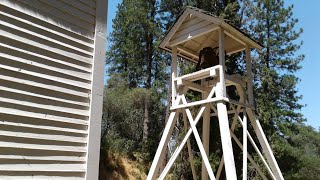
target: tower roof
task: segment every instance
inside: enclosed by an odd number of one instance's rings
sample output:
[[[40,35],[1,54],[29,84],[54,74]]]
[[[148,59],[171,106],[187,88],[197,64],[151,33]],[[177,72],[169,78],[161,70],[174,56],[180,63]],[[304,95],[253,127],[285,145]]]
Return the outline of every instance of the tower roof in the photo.
[[[172,51],[172,47],[176,46],[178,50],[178,55],[187,59],[194,62],[198,62],[198,55],[200,51],[205,47],[218,47],[219,28],[223,28],[225,33],[225,50],[228,55],[245,50],[246,46],[247,46],[261,50],[263,46],[251,38],[245,33],[238,28],[231,25],[221,18],[215,16],[209,12],[197,8],[191,7],[186,7],[177,19],[164,38],[160,44],[160,48],[161,48],[170,52]]]

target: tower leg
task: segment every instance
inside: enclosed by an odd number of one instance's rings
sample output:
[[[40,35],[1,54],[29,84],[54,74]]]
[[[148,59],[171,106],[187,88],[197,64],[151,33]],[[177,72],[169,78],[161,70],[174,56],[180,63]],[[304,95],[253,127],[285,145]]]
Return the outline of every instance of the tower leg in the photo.
[[[218,115],[220,132],[222,145],[223,155],[225,165],[226,177],[227,180],[235,180],[237,179],[235,165],[233,151],[231,140],[229,125],[228,117],[227,113],[227,109],[225,103],[221,102],[220,101],[217,105]]]
[[[272,171],[276,178],[277,179],[282,180],[284,179],[280,169],[274,156],[266,137],[263,131],[259,121],[256,117],[254,113],[251,108],[246,108],[247,113],[255,132],[258,138],[260,145],[262,146],[263,152],[264,153]]]
[[[168,142],[171,136],[179,113],[175,112],[171,112],[166,125],[162,136],[157,150],[153,161],[147,177],[147,180],[151,180],[155,179],[159,169],[159,166],[164,158],[164,157],[167,147]]]
[[[209,156],[209,146],[210,128],[210,106],[208,103],[204,112],[203,119],[202,136],[203,147],[204,147],[206,155]],[[201,179],[204,180],[208,180],[208,172],[207,172],[205,164],[203,160],[202,161]],[[202,98],[203,99],[207,98],[208,94],[209,93],[203,93]]]
[[[192,150],[191,146],[190,139],[187,140],[187,144],[189,159],[191,168],[193,177],[193,180],[196,180],[197,179],[196,175],[196,171],[195,170],[193,157]],[[183,112],[183,117],[184,127],[186,131],[187,132],[189,128],[188,127],[186,112]]]

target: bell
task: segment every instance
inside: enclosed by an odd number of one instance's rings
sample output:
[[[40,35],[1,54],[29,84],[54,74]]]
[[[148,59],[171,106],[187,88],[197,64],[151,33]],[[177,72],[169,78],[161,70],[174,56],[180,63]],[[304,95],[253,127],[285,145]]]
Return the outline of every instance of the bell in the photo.
[[[213,48],[209,47],[206,47],[202,49],[199,54],[199,60],[197,64],[196,69],[197,71],[203,69],[204,69],[215,66],[219,64],[219,60],[218,47]]]

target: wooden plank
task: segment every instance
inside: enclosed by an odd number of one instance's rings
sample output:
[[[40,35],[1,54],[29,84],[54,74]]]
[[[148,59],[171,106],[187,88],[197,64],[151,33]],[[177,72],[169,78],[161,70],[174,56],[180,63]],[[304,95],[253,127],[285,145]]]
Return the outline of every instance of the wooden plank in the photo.
[[[180,86],[184,86],[188,88],[189,89],[200,92],[207,92],[212,89],[208,88],[204,87],[206,86],[202,86],[198,84],[194,83],[190,81],[184,80],[180,85],[179,82],[178,83],[179,86],[182,85]]]
[[[231,49],[225,50],[227,51],[227,55],[229,55],[229,56],[236,53],[244,51],[246,49],[242,46],[238,46],[238,47]]]
[[[247,180],[247,169],[248,171],[247,162],[248,153],[247,146],[247,118],[246,113],[244,113],[243,116],[243,176],[242,174],[243,180]]]
[[[227,114],[230,115],[234,114],[234,111],[233,110],[229,110],[228,109]],[[210,116],[216,116],[219,114],[215,112],[210,114],[212,115]],[[239,112],[243,112],[243,110],[239,110],[241,111],[237,111]]]
[[[171,156],[169,160],[162,173],[160,174],[159,179],[164,179],[164,178],[167,174],[171,168],[173,164],[183,148],[184,148],[185,144],[187,143],[192,132],[192,130],[193,129],[189,128],[185,136],[181,142],[177,147],[173,154]],[[194,123],[196,126],[202,116],[204,109],[205,111],[205,107],[201,107],[194,121]]]
[[[93,33],[95,29],[94,30],[94,25],[84,21],[79,18],[72,16],[66,13],[63,13],[61,10],[44,3],[38,0],[27,0],[29,1],[21,0],[16,0],[25,5],[27,5],[36,12],[43,14],[44,13],[50,15],[50,18],[55,18],[55,21],[58,22],[62,23],[64,21],[75,27],[74,32],[77,29],[82,29],[86,31],[91,32]]]
[[[79,28],[76,26],[66,22],[62,22],[58,20],[50,18],[49,18],[43,14],[47,14],[45,13],[34,13],[37,11],[31,8],[26,8],[22,5],[16,2],[15,2],[8,0],[1,0],[1,5],[6,7],[7,8],[12,9],[23,14],[23,15],[27,17],[31,17],[42,22],[41,24],[49,24],[55,27],[55,29],[60,29],[62,31],[66,30],[68,32],[73,35],[77,35],[80,39],[80,37],[88,41],[92,41],[93,37],[93,32],[90,32],[86,30]],[[77,28],[77,31],[72,30]]]
[[[177,47],[179,51],[183,52],[184,53],[189,56],[190,56],[196,60],[197,60],[200,58],[196,55],[198,54],[192,50],[189,49],[181,46],[179,44]]]
[[[222,21],[221,26],[226,29],[227,32],[231,35],[235,37],[241,41],[242,41],[246,44],[248,44],[253,47],[257,49],[259,52],[262,48],[262,46],[261,46],[251,39],[247,37],[241,32],[234,28],[228,24],[224,22],[223,23]]]
[[[93,16],[97,15],[94,13],[96,13],[94,8],[86,5],[82,3],[77,0],[62,0],[63,2],[71,5],[76,8],[78,8],[78,9],[91,15]]]
[[[242,80],[244,79],[241,75],[237,74],[230,75],[226,74],[225,75],[226,82],[227,84],[240,85],[241,87],[245,87],[246,85],[246,81]]]
[[[187,144],[188,152],[190,165],[192,172],[192,174],[193,180],[197,180],[196,172],[195,168],[194,164],[195,165],[193,157],[193,156],[190,140],[188,137]],[[183,117],[184,129],[186,133],[188,132],[188,128],[187,117],[185,112],[183,112]],[[183,94],[187,93],[186,92],[185,90]],[[197,121],[197,119],[194,120]]]
[[[46,27],[45,25],[47,22],[44,23],[34,22],[34,19],[33,21],[28,19],[29,16],[27,15],[24,17],[15,16],[10,14],[6,12],[0,12],[1,15],[6,17],[24,24],[29,27],[29,26],[33,27],[33,30],[38,29],[48,33],[45,35],[50,36],[47,34],[51,33],[51,34],[55,36],[59,36],[61,40],[62,39],[67,40],[73,42],[74,45],[75,43],[75,47],[78,47],[84,49],[89,49],[91,50],[90,53],[93,49],[93,41],[92,43],[88,43],[87,41],[82,40],[82,38],[75,38],[74,36],[79,36],[79,35],[66,30],[69,34],[59,32],[60,31],[55,30],[55,28],[51,28],[48,26],[51,26],[56,27],[53,25],[48,23]],[[73,36],[71,35],[70,34],[74,34]],[[61,27],[57,27],[58,29]]]
[[[0,114],[11,115],[24,117],[37,119],[39,120],[43,120],[43,123],[46,124],[50,123],[51,121],[55,122],[59,122],[73,124],[88,126],[88,121],[84,120],[81,120],[73,118],[62,117],[51,115],[41,113],[37,113],[26,111],[9,108],[0,107]]]
[[[216,102],[223,101],[230,101],[226,98],[212,98],[210,99],[202,100],[198,101],[185,104],[172,106],[170,109],[170,110],[174,111],[174,110],[187,108],[195,106],[198,106],[204,104]]]
[[[91,76],[88,74],[92,72],[91,68],[89,68],[82,66],[66,62],[66,61],[61,60],[53,58],[46,56],[40,54],[34,53],[30,51],[15,47],[8,45],[5,44],[0,42],[0,48],[4,49],[5,48],[13,52],[22,53],[33,57],[38,59],[42,59],[46,61],[51,61],[59,65],[66,66],[73,69],[76,69],[82,72],[82,76],[83,75]],[[64,67],[63,69],[65,69]]]
[[[69,4],[59,0],[53,0],[49,1],[45,0],[39,0],[42,2],[46,4],[59,10],[64,12],[64,13],[72,15],[72,16],[80,19],[92,25],[96,24],[95,23],[95,17],[85,12],[81,11],[78,10],[80,9],[74,8],[75,7],[69,5]]]
[[[44,42],[52,45],[53,43],[55,47],[56,46],[59,46],[61,50],[67,51],[72,53],[76,53],[77,55],[88,56],[88,57],[92,56],[92,52],[85,50],[76,47],[60,41],[54,39],[34,31],[35,30],[31,31],[29,30],[24,27],[20,27],[21,25],[22,24],[16,25],[18,24],[14,24],[13,25],[14,21],[7,20],[11,22],[8,23],[2,20],[1,19],[5,19],[0,15],[0,20],[1,25],[5,26],[7,29],[11,29],[15,31],[18,31],[22,34],[27,34],[24,36],[27,36],[33,39],[37,39],[43,43]]]
[[[274,156],[271,148],[263,131],[259,121],[256,117],[252,109],[248,108],[246,108],[246,111],[248,115],[250,121],[258,138],[259,142],[262,147],[264,153],[269,164],[271,169],[272,169],[272,173],[274,173],[275,178],[273,179],[278,179],[282,180],[284,179],[280,169],[276,160]],[[250,135],[248,134],[249,139],[250,139]]]
[[[81,116],[88,117],[89,113],[88,110],[83,110],[79,109],[71,108],[60,106],[51,105],[42,103],[43,102],[34,102],[22,100],[18,100],[5,97],[1,97],[1,94],[0,96],[0,102],[3,103],[16,104],[14,105],[24,106],[30,110],[34,108],[51,111],[57,112],[65,113],[71,115],[76,115]]]
[[[207,171],[210,178],[210,179],[215,180],[215,176],[214,175],[209,161],[203,145],[202,144],[200,136],[195,125],[195,122],[192,117],[191,111],[188,109],[186,109],[187,116],[193,133],[197,143],[203,160]],[[186,103],[185,101],[184,103]]]
[[[248,46],[246,46],[246,52],[245,50],[246,58],[246,66],[247,74],[246,76],[248,80],[247,81],[247,91],[249,104],[252,106],[254,105],[253,94],[253,83],[252,85],[253,81],[252,75],[251,54],[250,47]]]
[[[62,57],[65,59],[69,59],[74,61],[75,63],[73,64],[76,64],[78,62],[87,63],[85,64],[91,65],[92,63],[92,59],[90,58],[79,55],[62,50],[58,49],[58,48],[43,44],[37,42],[21,36],[18,36],[10,31],[6,30],[4,30],[1,26],[3,25],[0,25],[0,39],[2,42],[7,38],[23,44],[27,44],[34,47],[41,49],[44,52],[48,52],[53,54],[56,55],[61,58]]]
[[[4,91],[17,94],[22,94],[22,95],[34,97],[39,98],[46,100],[57,101],[55,102],[70,104],[70,105],[81,106],[88,108],[89,107],[89,103],[79,102],[81,101],[75,101],[59,98],[54,97],[50,96],[43,95],[31,92],[20,90],[12,88],[5,87],[0,84],[0,91]]]
[[[172,78],[171,87],[172,89],[171,94],[172,92],[171,98],[172,98],[171,102],[175,102],[176,97],[177,93],[177,85],[175,79],[178,76],[177,65],[178,62],[176,61],[178,60],[177,53],[177,47],[173,47],[172,50],[172,54],[171,71],[171,80]]]
[[[96,9],[96,2],[91,0],[77,0],[84,4],[93,8]]]
[[[178,113],[174,112],[171,112],[164,130],[160,141],[154,158],[149,171],[147,178],[147,180],[152,180],[156,178],[158,172],[159,166],[161,163],[166,151],[167,145],[172,134],[177,118]]]
[[[89,74],[87,74],[79,72],[66,69],[59,68],[52,66],[36,62],[36,61],[29,60],[24,58],[19,58],[21,57],[14,56],[7,54],[1,53],[0,51],[0,58],[2,58],[13,62],[17,62],[21,63],[42,69],[48,71],[54,72],[58,74],[61,74],[73,77],[79,79],[85,80],[87,81],[91,81],[91,78]]]
[[[210,25],[212,25],[212,23],[207,21],[200,21],[199,23],[192,25],[187,26],[183,28],[181,26],[179,29],[172,38],[172,39],[176,39],[184,35],[189,34],[194,31]]]
[[[209,21],[215,24],[220,25],[221,23],[221,19],[208,15],[204,13],[202,13],[193,9],[189,8],[187,8],[187,11],[191,14],[195,16],[205,20],[208,21]]]
[[[106,40],[107,28],[108,0],[97,0],[95,4],[96,6],[96,10],[95,37],[94,36],[95,44],[95,48],[93,60],[92,87],[91,95],[90,100],[91,106],[90,110],[89,121],[90,125],[88,129],[89,134],[88,135],[87,154],[86,173],[85,178],[88,180],[98,179],[99,175],[99,164],[101,129],[102,113],[103,108],[104,86],[105,58]]]
[[[65,146],[51,145],[33,144],[20,143],[12,142],[4,142],[0,141],[0,147],[5,148],[16,148],[20,149],[39,150],[53,151],[70,152],[79,152],[83,153],[87,152],[87,148],[84,146]],[[1,167],[0,169],[1,171]]]
[[[190,16],[193,17],[191,20],[187,20],[187,19],[182,23],[178,29],[177,33],[178,31],[179,33],[179,31],[187,28],[196,24],[198,24],[202,22],[203,22],[205,21],[201,19],[194,16]]]
[[[73,180],[83,180],[83,174],[85,173],[71,173],[71,176],[69,172],[63,173],[52,173],[51,175],[46,172],[47,175],[39,175],[32,172],[27,172],[23,173],[26,175],[18,175],[14,172],[9,172],[5,173],[3,174],[5,175],[0,175],[0,179],[11,180],[45,180],[49,179],[60,180],[70,180],[71,177],[72,179]],[[58,176],[52,175],[52,174],[56,174],[60,176]],[[62,174],[64,175],[61,175]]]
[[[82,135],[87,135],[88,132],[85,130],[81,130],[68,128],[60,127],[56,127],[49,125],[48,126],[40,125],[37,124],[37,125],[21,123],[15,123],[2,120],[1,122],[0,120],[0,125],[5,126],[11,126],[19,128],[29,128],[33,129],[53,131],[69,133],[74,133]]]
[[[44,80],[48,80],[50,82],[55,82],[61,84],[63,84],[76,87],[78,88],[85,89],[89,91],[91,88],[89,83],[85,83],[64,78],[56,77],[58,76],[53,76],[45,74],[39,73],[32,71],[27,70],[22,68],[3,65],[2,65],[0,61],[0,69],[4,69],[10,71],[11,71],[14,73],[22,74],[28,76],[28,75],[34,77],[39,78]]]
[[[34,139],[38,140],[57,141],[64,142],[81,143],[86,144],[87,138],[85,137],[66,136],[62,135],[46,134],[39,134],[35,132],[33,133],[18,132],[6,131],[0,130],[0,136],[3,136],[9,138],[13,137],[15,138],[19,138]]]
[[[0,79],[17,83],[25,85],[39,88],[44,89],[51,91],[54,91],[67,94],[74,96],[82,97],[87,98],[90,96],[88,95],[90,94],[81,92],[68,89],[61,87],[50,85],[39,83],[32,81],[16,78],[8,76],[5,76],[0,74]]]
[[[189,14],[186,10],[180,17],[168,33],[165,37],[160,44],[161,49],[162,48],[166,48],[166,47],[171,39],[172,37],[178,29],[179,27],[183,22],[189,15]]]
[[[227,96],[226,89],[225,74],[226,69],[225,64],[225,38],[224,29],[221,28],[220,27],[218,32],[219,34],[219,63],[220,67],[219,74],[219,82],[217,85],[217,91],[216,96],[219,97],[225,97]]]
[[[220,66],[215,66],[213,67],[212,67],[197,71],[196,72],[185,75],[182,76],[175,79],[175,81],[179,81],[180,80],[185,81],[183,80],[190,81],[195,81],[201,79],[203,79],[209,77],[215,77],[217,76],[216,71],[216,70],[220,68]]]
[[[245,42],[244,42],[232,34],[227,31],[225,31],[225,34],[231,38],[235,40],[244,46],[246,45]]]
[[[0,171],[10,171],[29,172],[29,171],[36,172],[85,172],[85,166],[81,164],[62,164],[64,165],[58,164],[45,164],[47,165],[41,164],[0,164]]]
[[[85,157],[73,156],[35,156],[37,155],[33,156],[17,155],[0,155],[0,160],[22,160],[22,162],[25,161],[34,161],[32,160],[41,161],[52,161],[69,162],[85,162]]]
[[[205,152],[208,157],[209,155],[210,129],[210,105],[206,103],[206,107],[203,116],[202,133],[202,141]],[[202,159],[201,180],[207,180],[208,178],[208,172],[206,169],[206,167],[204,159]],[[202,95],[202,99],[205,99],[210,98],[208,92],[203,92]],[[201,85],[205,87],[205,83],[203,78],[201,81]]]
[[[218,41],[215,40],[211,37],[215,36],[216,32],[213,32],[209,33],[206,37],[204,34],[205,39],[199,47],[196,52],[197,52],[198,55],[202,49],[209,46],[211,47],[215,47],[218,46]]]
[[[261,170],[259,166],[254,160],[250,154],[248,154],[248,158],[250,162],[256,169],[263,180],[268,180],[268,179],[264,174],[262,170]],[[231,134],[231,135],[234,140],[238,146],[239,146],[242,151],[243,149],[243,147],[240,141],[235,135],[232,131]]]
[[[200,36],[216,30],[219,28],[218,26],[214,24],[210,24],[210,25],[204,27],[190,32],[190,33],[185,34],[180,36],[175,39],[172,40],[168,43],[172,46],[174,46],[185,42]]]
[[[226,105],[224,103],[220,102],[218,103],[217,104],[218,116],[219,122],[220,136],[221,138],[222,148],[224,156],[225,169],[226,175],[226,179],[229,180],[237,179],[237,176],[235,166],[234,158],[233,153],[233,149],[232,145],[228,118]]]
[[[205,14],[192,9],[188,8],[189,13],[193,14],[198,17],[211,22],[219,26],[221,26],[232,35],[233,35],[243,41],[249,44],[253,47],[259,50],[263,49],[262,48],[261,46],[249,38],[247,37],[236,29],[231,26],[223,21],[223,19],[222,19]]]

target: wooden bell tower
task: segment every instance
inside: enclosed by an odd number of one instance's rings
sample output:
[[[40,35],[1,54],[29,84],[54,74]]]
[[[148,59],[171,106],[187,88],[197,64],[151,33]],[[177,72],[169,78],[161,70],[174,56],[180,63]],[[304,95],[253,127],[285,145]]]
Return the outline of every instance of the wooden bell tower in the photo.
[[[284,179],[269,144],[255,113],[254,106],[252,84],[251,60],[250,51],[254,48],[259,50],[263,47],[253,40],[241,31],[230,25],[223,20],[213,16],[207,12],[196,8],[188,7],[181,14],[160,45],[160,47],[172,53],[172,63],[171,67],[172,75],[172,83],[171,81],[172,95],[171,112],[167,122],[160,142],[148,175],[148,179],[163,179],[169,171],[179,154],[186,144],[188,149],[189,159],[194,180],[201,174],[195,171],[189,136],[193,133],[202,157],[202,162],[201,179],[219,179],[224,165],[227,180],[234,180],[242,174],[243,180],[247,179],[247,169],[248,159],[250,164],[255,167],[262,179]],[[187,75],[179,76],[177,68],[177,60],[178,56],[196,63],[199,59],[198,54],[205,47],[219,47],[219,65],[207,68]],[[208,159],[210,139],[210,123],[219,123],[223,156],[216,172],[213,172]],[[184,124],[185,131],[185,136],[170,158],[162,171],[160,171],[160,166],[164,158],[168,143],[173,131],[175,124],[181,114]],[[238,74],[226,74],[225,54],[230,55],[241,51],[245,51],[246,73],[245,77]],[[242,172],[236,172],[232,139],[236,143],[243,152],[243,165]],[[264,174],[261,168],[247,152],[248,143],[248,139],[261,159],[268,174]],[[202,99],[194,102],[190,102],[186,100],[186,93],[190,90],[197,91],[202,94]],[[230,86],[234,86],[240,99],[231,99],[228,95],[226,89]],[[242,143],[234,133],[237,122],[243,127]],[[253,138],[247,129],[249,123],[251,123],[260,145],[256,144]],[[202,134],[201,138],[196,126],[202,116],[203,121]],[[200,107],[197,115],[194,118],[189,108]],[[210,122],[210,116],[216,116],[218,121]],[[201,80],[201,84],[197,83]]]

